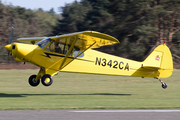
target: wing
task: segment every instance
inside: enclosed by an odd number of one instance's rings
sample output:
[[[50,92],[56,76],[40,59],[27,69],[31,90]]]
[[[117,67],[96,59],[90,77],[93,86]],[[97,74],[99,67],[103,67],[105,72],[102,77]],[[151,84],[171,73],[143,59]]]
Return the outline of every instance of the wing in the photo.
[[[17,41],[30,44],[34,44],[46,38],[47,37],[34,37],[30,38],[21,38],[17,39]]]
[[[67,62],[66,62],[70,55],[73,50],[74,47],[79,48],[80,51],[79,52],[74,58],[76,58],[86,51],[88,49],[97,48],[101,46],[115,44],[120,42],[115,38],[111,36],[101,33],[93,31],[83,31],[85,32],[80,32],[69,34],[62,35],[58,36],[50,37],[51,39],[57,42],[63,43],[70,46],[70,47],[66,55],[62,61],[60,66],[59,69],[61,69],[67,65],[67,64],[72,61],[71,59],[68,63]]]
[[[117,43],[119,43],[119,41],[115,38],[109,35],[94,31],[84,31],[82,32],[75,32],[77,33],[66,34],[58,36],[54,36],[50,37],[51,39],[56,41],[59,42],[71,45],[76,38],[77,38],[77,40],[74,46],[77,47],[82,50],[89,48],[98,48],[102,46],[109,45]],[[47,37],[34,37],[30,38],[21,38],[17,39],[18,41],[30,44],[34,44],[46,38]],[[90,46],[92,47],[89,47]]]
[[[58,36],[51,37],[51,39],[55,40],[55,41],[71,45],[75,39],[77,39],[76,44],[75,42],[74,46],[80,48],[78,49],[84,50],[88,48],[98,48],[102,46],[109,45],[117,43],[119,43],[119,41],[115,38],[109,35],[101,33],[94,31],[82,31],[84,32],[79,32],[75,33],[62,35]]]

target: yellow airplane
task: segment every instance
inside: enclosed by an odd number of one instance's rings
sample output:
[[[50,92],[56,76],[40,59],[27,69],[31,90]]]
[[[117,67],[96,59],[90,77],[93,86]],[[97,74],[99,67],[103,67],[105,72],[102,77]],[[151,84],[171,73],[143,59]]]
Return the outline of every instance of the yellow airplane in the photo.
[[[29,78],[29,84],[32,86],[38,86],[40,82],[45,86],[50,86],[53,81],[52,77],[60,71],[65,72],[91,73],[96,74],[116,75],[125,76],[135,76],[145,78],[143,77],[148,77],[157,78],[161,82],[164,89],[167,88],[167,84],[163,82],[160,78],[166,78],[172,75],[173,69],[173,62],[171,53],[168,47],[164,44],[160,45],[154,49],[154,51],[142,62],[135,61],[116,56],[108,54],[94,50],[94,48],[98,48],[102,46],[115,44],[120,42],[117,39],[109,35],[93,31],[82,31],[84,32],[79,32],[57,36],[47,37],[22,38],[20,38],[17,40],[24,43],[11,43],[5,46],[6,49],[11,52],[11,55],[14,56],[16,62],[17,61],[28,62],[40,67],[39,73],[36,75],[31,75]]]

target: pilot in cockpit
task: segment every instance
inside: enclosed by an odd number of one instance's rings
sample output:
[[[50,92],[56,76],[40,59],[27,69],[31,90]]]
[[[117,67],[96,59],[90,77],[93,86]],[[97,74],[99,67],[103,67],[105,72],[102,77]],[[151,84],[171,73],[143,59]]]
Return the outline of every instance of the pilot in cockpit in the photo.
[[[58,42],[56,43],[55,52],[60,53],[62,53],[62,51],[60,47],[60,42]]]

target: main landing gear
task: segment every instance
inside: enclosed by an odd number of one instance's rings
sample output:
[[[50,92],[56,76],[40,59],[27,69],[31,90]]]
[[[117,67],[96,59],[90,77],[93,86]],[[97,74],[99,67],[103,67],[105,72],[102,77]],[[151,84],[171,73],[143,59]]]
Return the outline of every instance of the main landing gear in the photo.
[[[41,79],[41,83],[45,86],[50,86],[53,82],[52,76],[48,74],[44,74],[46,75],[43,75]],[[37,76],[38,75],[31,75],[29,78],[29,84],[34,87],[39,85],[40,81],[40,79],[36,80],[35,80]]]
[[[39,79],[35,81],[35,79],[37,75],[31,75],[29,78],[29,84],[34,87],[39,85],[40,81]]]
[[[157,78],[155,79],[157,79],[161,82],[163,90],[164,89],[168,88],[167,87],[167,84],[162,81],[161,79]]]

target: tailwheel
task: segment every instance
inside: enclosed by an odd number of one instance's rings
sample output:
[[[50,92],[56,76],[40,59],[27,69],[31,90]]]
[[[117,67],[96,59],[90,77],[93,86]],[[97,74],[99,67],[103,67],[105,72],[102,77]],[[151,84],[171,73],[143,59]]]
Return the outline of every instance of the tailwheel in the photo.
[[[47,74],[43,75],[43,77],[41,79],[42,84],[45,86],[50,86],[53,82],[53,80],[51,76],[52,75]]]
[[[166,89],[167,88],[167,84],[165,82],[163,85],[162,83],[162,88]]]
[[[165,89],[167,88],[167,84],[162,81],[161,79],[157,78],[162,84],[162,88]]]
[[[40,82],[40,80],[36,80],[35,82],[35,79],[37,75],[31,75],[29,78],[29,84],[34,87],[38,86]]]

